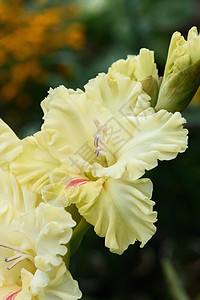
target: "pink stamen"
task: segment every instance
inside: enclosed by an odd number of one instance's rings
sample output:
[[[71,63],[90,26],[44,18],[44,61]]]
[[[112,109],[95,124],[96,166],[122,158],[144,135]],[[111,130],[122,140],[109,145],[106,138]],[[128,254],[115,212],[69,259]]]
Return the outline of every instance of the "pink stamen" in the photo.
[[[3,297],[3,299],[1,300],[14,300],[19,292],[21,292],[21,290],[17,291],[13,293],[9,293],[7,296]]]
[[[89,180],[81,178],[73,177],[75,178],[70,179],[67,184],[66,189],[73,187],[78,187],[82,185],[87,183]]]

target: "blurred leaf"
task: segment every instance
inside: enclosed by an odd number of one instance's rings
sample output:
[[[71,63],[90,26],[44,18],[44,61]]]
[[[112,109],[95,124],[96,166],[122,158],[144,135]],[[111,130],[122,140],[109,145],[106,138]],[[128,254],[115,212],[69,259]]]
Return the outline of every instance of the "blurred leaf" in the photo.
[[[189,300],[189,299],[186,293],[185,293],[183,285],[180,279],[180,277],[177,273],[175,269],[171,263],[169,259],[163,259],[162,262],[161,262],[164,274],[167,281],[169,290],[174,300]]]

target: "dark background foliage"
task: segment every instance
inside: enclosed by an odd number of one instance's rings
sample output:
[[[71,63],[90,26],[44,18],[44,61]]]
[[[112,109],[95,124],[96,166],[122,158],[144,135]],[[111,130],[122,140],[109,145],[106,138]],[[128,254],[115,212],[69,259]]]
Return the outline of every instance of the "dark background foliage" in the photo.
[[[185,37],[189,29],[195,24],[200,29],[200,2],[196,0],[100,0],[58,1],[44,0],[30,1],[0,1],[0,107],[1,117],[22,137],[26,136],[39,130],[42,123],[42,113],[40,107],[41,100],[45,97],[50,86],[55,87],[61,84],[73,88],[82,88],[89,79],[106,70],[117,59],[124,58],[129,54],[137,54],[140,48],[145,47],[155,51],[155,57],[160,75],[163,74],[167,50],[172,33],[178,29]],[[174,300],[200,300],[200,203],[199,198],[200,176],[200,98],[183,112],[188,121],[186,126],[189,130],[189,149],[183,154],[179,154],[176,160],[165,162],[160,162],[158,167],[146,174],[154,183],[153,199],[156,203],[155,209],[158,211],[157,232],[144,248],[140,249],[138,244],[131,246],[121,257],[111,253],[104,247],[104,240],[96,236],[91,228],[86,235],[80,248],[71,260],[71,268],[73,275],[79,282],[84,295],[82,299],[93,300]],[[29,41],[23,33],[24,24],[30,27],[31,36]],[[31,48],[36,50],[31,53],[24,51]],[[58,10],[64,7],[64,14]],[[33,27],[33,14],[36,21]],[[31,41],[35,36],[37,41]],[[13,18],[14,12],[17,18]],[[22,78],[20,83],[18,77]]]

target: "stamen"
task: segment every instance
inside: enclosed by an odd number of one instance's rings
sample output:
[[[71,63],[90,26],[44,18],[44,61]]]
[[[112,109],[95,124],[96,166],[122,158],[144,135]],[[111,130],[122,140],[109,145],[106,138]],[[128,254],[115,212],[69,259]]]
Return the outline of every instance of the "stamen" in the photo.
[[[107,128],[107,124],[105,124],[102,126],[100,122],[99,122],[97,118],[94,118],[93,120],[96,127],[98,131],[103,131],[104,134],[106,134]]]
[[[21,290],[20,290],[18,291],[17,291],[13,293],[9,293],[8,295],[4,296],[2,300],[14,300],[19,292],[21,292]]]
[[[98,156],[99,156],[99,147],[97,148],[96,149],[94,153]]]
[[[97,129],[97,130],[101,129],[101,127],[100,122],[96,119],[98,118],[94,118],[93,120],[95,125]]]
[[[19,258],[20,256],[21,258],[21,254],[18,254],[10,257],[6,257],[5,259],[5,262],[10,262]]]
[[[32,264],[34,260],[32,256],[28,254],[30,253],[29,252],[18,247],[13,246],[8,244],[0,244],[0,247],[6,248],[20,253],[13,256],[5,258],[5,262],[11,262],[13,261],[7,269],[10,270],[16,265],[20,262],[26,259],[28,259]]]
[[[22,253],[22,252],[27,254],[29,253],[25,250],[21,248],[11,245],[4,243],[2,244],[0,244],[0,247],[2,247],[16,251]]]
[[[33,258],[29,255],[23,255],[23,253],[20,257],[16,258],[16,260],[8,267],[6,268],[9,270],[10,270],[20,262],[26,259],[31,259]]]
[[[98,146],[98,142],[99,142],[100,135],[96,135],[98,136],[95,136],[94,141],[94,145],[97,149]]]
[[[107,128],[107,124],[101,125],[99,121],[95,118],[96,119],[93,119],[95,125],[98,131],[98,134],[95,136],[94,141],[94,145],[96,148],[95,152],[94,153],[98,156],[105,156],[106,154],[107,138],[106,139]]]

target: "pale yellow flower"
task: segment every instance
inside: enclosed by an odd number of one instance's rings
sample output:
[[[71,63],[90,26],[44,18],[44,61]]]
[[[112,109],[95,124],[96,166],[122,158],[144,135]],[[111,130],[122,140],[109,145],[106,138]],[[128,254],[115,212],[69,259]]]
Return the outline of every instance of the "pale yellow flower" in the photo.
[[[200,33],[199,35],[196,27],[192,27],[188,32],[187,41],[179,32],[175,32],[172,36],[170,44],[163,78],[159,93],[158,101],[156,107],[157,110],[162,109],[166,109],[173,112],[183,110],[189,103],[192,99],[197,90],[200,83]]]
[[[43,170],[36,170],[39,165],[40,152],[43,151],[43,169],[48,171],[41,184],[40,189],[45,201],[49,201],[53,204],[58,203],[64,206],[68,206],[72,203],[76,205],[81,215],[92,225],[99,236],[105,237],[106,246],[113,252],[120,254],[131,244],[139,240],[142,246],[148,241],[155,232],[156,213],[153,209],[154,202],[150,200],[152,192],[152,182],[148,179],[140,179],[144,172],[157,166],[158,160],[168,160],[176,157],[179,152],[184,152],[187,146],[187,130],[181,126],[185,121],[178,112],[173,114],[163,110],[156,113],[149,103],[150,97],[142,91],[140,82],[140,91],[144,97],[133,97],[131,104],[127,104],[135,113],[128,113],[126,109],[124,115],[117,112],[119,106],[129,99],[128,95],[124,98],[119,85],[106,84],[110,80],[105,76],[98,91],[98,79],[89,83],[91,94],[86,87],[86,92],[69,90],[62,86],[50,91],[49,95],[42,103],[44,114],[44,124],[41,132],[37,134],[42,137],[47,145],[41,146],[31,142],[38,137],[26,139],[24,146],[25,160],[22,154],[13,165],[13,169],[16,173],[20,181],[25,183],[38,181],[38,173],[43,177]],[[116,105],[113,109],[109,107],[109,101],[115,105],[116,98]],[[138,107],[137,98],[145,104]],[[55,160],[60,161],[54,164]],[[95,88],[97,97],[95,98]],[[36,167],[32,169],[34,163]]]
[[[172,114],[164,110],[155,113],[154,109],[149,107],[135,116],[123,117],[116,118],[110,111],[105,108],[98,102],[93,100],[87,99],[87,94],[81,93],[71,93],[62,86],[54,90],[51,90],[48,98],[43,102],[42,106],[46,105],[46,100],[49,106],[49,110],[46,114],[43,129],[47,137],[48,148],[52,156],[59,160],[69,171],[76,173],[88,172],[95,177],[103,177],[120,178],[126,171],[129,180],[135,180],[141,177],[145,172],[145,170],[149,170],[156,166],[158,160],[168,160],[176,157],[179,152],[184,152],[187,146],[187,130],[182,128],[182,125],[185,121],[179,113]]]
[[[70,215],[62,208],[55,207],[42,203],[36,208],[34,208],[25,213],[19,213],[14,205],[8,201],[1,201],[0,214],[0,234],[1,238],[0,245],[0,296],[4,299],[13,299],[17,300],[32,299],[54,299],[71,300],[80,299],[81,295],[77,282],[73,280],[69,272],[66,268],[61,256],[65,255],[67,251],[65,244],[69,243],[72,233],[72,228],[75,224]]]

